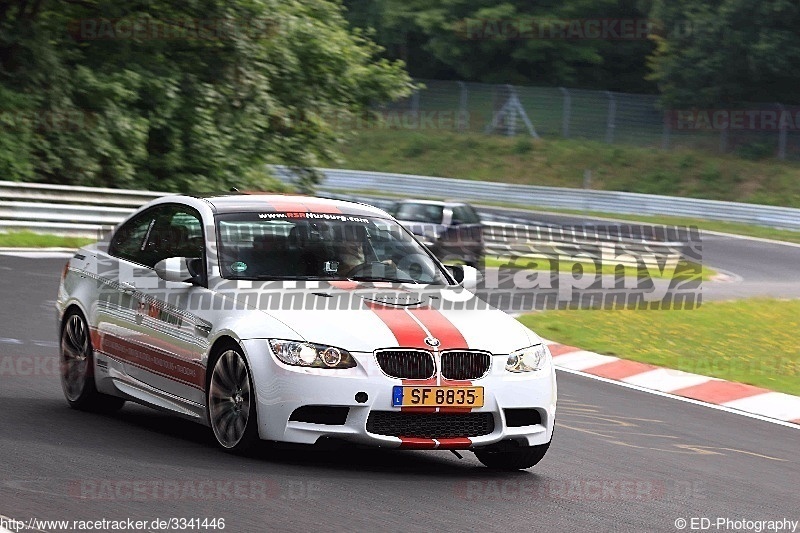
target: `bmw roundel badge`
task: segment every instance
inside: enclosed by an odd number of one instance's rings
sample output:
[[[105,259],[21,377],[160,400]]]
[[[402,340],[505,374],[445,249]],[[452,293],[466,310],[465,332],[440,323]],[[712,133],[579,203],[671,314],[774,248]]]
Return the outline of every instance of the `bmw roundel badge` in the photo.
[[[425,343],[429,346],[434,348],[439,346],[440,344],[440,340],[434,337],[429,336],[424,339]]]

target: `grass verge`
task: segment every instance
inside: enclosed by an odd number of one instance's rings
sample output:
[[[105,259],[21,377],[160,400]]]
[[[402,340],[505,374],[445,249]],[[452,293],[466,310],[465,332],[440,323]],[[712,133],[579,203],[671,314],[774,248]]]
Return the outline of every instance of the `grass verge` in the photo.
[[[96,239],[52,235],[48,234],[40,234],[29,231],[13,231],[15,232],[0,233],[0,247],[31,248],[46,248],[50,247],[79,248],[95,241]]]
[[[800,328],[800,300],[753,299],[739,301],[705,303],[695,310],[644,311],[622,310],[550,311],[520,317],[521,322],[546,338],[583,349],[674,369],[745,383],[800,396],[800,345],[797,341],[797,332]]]
[[[382,171],[523,184],[584,188],[584,171],[591,171],[590,188],[600,190],[611,190],[800,207],[800,163],[782,161],[771,158],[755,159],[691,149],[663,150],[659,148],[605,143],[585,140],[512,138],[476,133],[458,133],[440,130],[418,131],[386,128],[361,131],[353,135],[343,147],[342,168]]]

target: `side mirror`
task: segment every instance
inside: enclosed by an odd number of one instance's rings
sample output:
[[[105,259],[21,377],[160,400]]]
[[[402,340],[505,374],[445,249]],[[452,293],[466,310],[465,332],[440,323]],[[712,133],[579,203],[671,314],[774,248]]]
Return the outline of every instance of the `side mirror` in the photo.
[[[482,276],[479,270],[471,266],[465,265],[450,265],[445,267],[450,271],[454,278],[460,285],[469,290],[476,289],[479,283],[482,279]]]
[[[173,282],[191,283],[198,285],[201,283],[201,271],[202,259],[198,258],[174,257],[169,257],[158,262],[154,265],[154,269],[158,277],[166,281]]]

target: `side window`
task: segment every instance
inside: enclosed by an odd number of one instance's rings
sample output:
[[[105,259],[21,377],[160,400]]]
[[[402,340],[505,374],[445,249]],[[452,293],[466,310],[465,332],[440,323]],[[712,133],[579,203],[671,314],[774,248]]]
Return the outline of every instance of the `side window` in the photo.
[[[152,268],[155,264],[164,259],[178,256],[196,258],[202,257],[203,248],[202,231],[200,216],[195,210],[186,206],[172,205],[166,205],[156,209],[156,221],[146,241],[138,262]]]
[[[453,224],[464,224],[464,209],[459,205],[453,205]]]
[[[452,220],[454,224],[462,224],[466,223],[464,210],[463,206],[455,205],[452,209],[453,214],[452,216]]]
[[[471,205],[464,205],[465,221],[470,224],[479,224],[481,221],[479,215]]]
[[[453,206],[453,221],[459,224],[475,224],[480,222],[479,218],[471,206],[463,205]]]
[[[119,230],[112,240],[109,254],[152,268],[160,260],[176,256],[199,258],[203,256],[203,231],[199,213],[189,207],[167,204],[150,210],[130,221]]]
[[[109,249],[109,254],[113,256],[135,262],[140,262],[139,258],[145,247],[145,242],[149,237],[155,223],[156,214],[154,210],[148,210],[124,224],[115,234],[112,238]]]
[[[435,204],[402,203],[398,209],[395,218],[406,221],[441,224],[443,215],[443,206]]]
[[[204,244],[202,225],[199,214],[192,209],[187,208],[185,209],[176,209],[173,214],[170,221],[170,237],[173,241],[171,244],[172,256],[177,256],[195,258],[202,257]]]

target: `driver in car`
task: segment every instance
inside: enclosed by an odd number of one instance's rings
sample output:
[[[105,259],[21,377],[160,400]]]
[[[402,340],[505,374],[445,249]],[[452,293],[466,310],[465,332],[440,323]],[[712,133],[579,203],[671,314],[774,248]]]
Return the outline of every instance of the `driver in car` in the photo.
[[[338,249],[337,258],[339,263],[337,273],[339,276],[344,277],[356,267],[364,263],[365,259],[362,243],[355,240],[347,240],[339,244]]]

